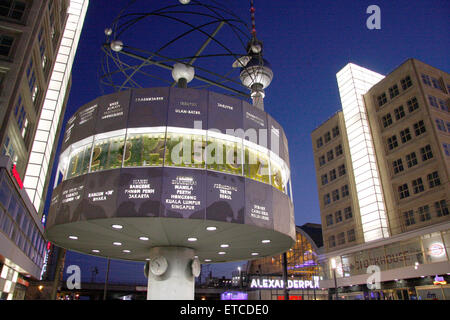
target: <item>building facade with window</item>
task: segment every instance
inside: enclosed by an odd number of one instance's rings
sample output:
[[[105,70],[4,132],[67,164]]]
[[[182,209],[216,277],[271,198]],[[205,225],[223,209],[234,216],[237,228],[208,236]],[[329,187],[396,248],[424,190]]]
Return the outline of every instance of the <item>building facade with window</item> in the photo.
[[[14,177],[20,181],[19,191],[5,184],[3,190],[11,190],[11,194],[7,197],[7,193],[1,194],[9,200],[0,204],[0,208],[4,213],[0,222],[2,236],[6,236],[19,252],[23,248],[14,241],[20,241],[17,236],[9,237],[16,228],[20,229],[19,219],[27,219],[40,231],[45,200],[70,86],[71,69],[88,4],[88,0],[5,0],[0,3],[0,155],[11,160],[9,165],[14,167]],[[10,258],[13,253],[4,242],[0,248],[0,262],[5,270],[9,268],[22,274],[39,279],[41,273],[27,268]],[[3,298],[9,299],[15,297],[9,285],[5,298],[4,284],[0,281],[0,292]],[[11,174],[12,167],[4,167],[6,173]],[[15,203],[24,210],[15,211]],[[42,269],[43,260],[39,260],[37,266]],[[5,173],[2,181],[7,181]],[[34,225],[37,216],[38,225]],[[9,163],[6,159],[2,162]]]
[[[328,281],[323,284],[334,290],[334,270],[336,273],[340,296],[347,297],[404,299],[408,298],[427,299],[431,297],[450,299],[450,288],[445,283],[450,272],[449,254],[450,242],[450,216],[449,212],[450,196],[450,148],[450,75],[415,59],[409,59],[389,74],[385,76],[350,63],[336,75],[343,109],[312,132],[312,137],[324,239],[324,270],[328,270]],[[377,266],[380,271],[381,287],[375,292],[368,290],[366,283],[369,276],[367,272],[368,266]],[[329,150],[334,150],[335,145],[342,145],[344,153],[339,158],[328,157]],[[341,164],[346,164],[346,172],[342,178],[335,178],[333,170]],[[349,200],[342,200],[347,191],[341,188],[348,185]],[[336,129],[340,132],[340,136],[328,139]],[[347,207],[351,207],[351,217],[342,211]]]
[[[290,300],[324,300],[328,299],[328,295],[327,290],[314,286],[314,282],[320,286],[320,279],[323,279],[323,271],[319,263],[319,258],[322,253],[323,245],[321,224],[307,223],[301,226],[296,226],[296,241],[290,250],[286,252],[288,282],[291,286],[289,289]],[[250,261],[248,262],[246,273],[248,280],[247,292],[249,300],[280,300],[284,299],[284,293],[283,289],[278,288],[273,288],[269,285],[264,288],[263,283],[279,283],[283,277],[284,268],[283,261],[283,255],[278,256],[267,257]],[[295,288],[294,282],[303,284],[307,282],[313,285],[303,285],[302,288]]]

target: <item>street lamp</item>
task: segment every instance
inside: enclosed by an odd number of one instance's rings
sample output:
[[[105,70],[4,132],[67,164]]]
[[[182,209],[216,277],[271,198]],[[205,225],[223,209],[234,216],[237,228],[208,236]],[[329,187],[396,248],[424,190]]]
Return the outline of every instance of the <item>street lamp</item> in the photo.
[[[239,273],[239,288],[242,289],[241,274],[241,268],[239,265],[238,269]]]
[[[335,300],[338,300],[337,282],[336,275],[336,270],[337,266],[336,264],[336,260],[337,259],[333,258],[331,260],[331,267],[333,271],[334,282],[335,286]]]

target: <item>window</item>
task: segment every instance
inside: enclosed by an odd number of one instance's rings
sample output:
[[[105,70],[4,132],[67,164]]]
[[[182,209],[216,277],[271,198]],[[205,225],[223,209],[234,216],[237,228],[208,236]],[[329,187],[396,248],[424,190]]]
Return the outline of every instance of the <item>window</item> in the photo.
[[[9,137],[10,136],[6,136],[2,151],[2,155],[6,155],[10,157],[14,164],[18,163],[17,162],[18,157],[16,153],[15,149],[11,140]]]
[[[20,95],[15,106],[14,113],[14,115],[16,119],[19,131],[21,132],[22,138],[26,138],[25,137],[29,128],[29,123],[28,121],[26,112],[22,101],[22,97]]]
[[[449,215],[449,210],[445,200],[440,200],[442,201],[435,202],[435,207],[437,216],[440,217]]]
[[[399,198],[402,199],[406,198],[410,196],[408,186],[407,184],[403,184],[398,187]]]
[[[350,229],[352,230],[347,231],[347,238],[348,242],[354,242],[356,240],[355,231],[354,229]]]
[[[339,194],[339,190],[337,189],[333,191],[332,192],[332,197],[333,201],[338,201],[340,198]]]
[[[341,210],[337,210],[339,211],[335,212],[335,219],[336,223],[342,222],[342,214]]]
[[[440,185],[440,179],[437,171],[436,171],[432,173],[427,175],[427,178],[429,183],[429,187],[432,188]]]
[[[6,35],[1,35],[0,33],[0,55],[5,57],[9,57],[14,42],[14,38],[10,36]]]
[[[388,138],[387,142],[389,150],[393,150],[394,148],[398,147],[398,144],[396,136],[395,135],[393,136],[389,138]]]
[[[334,159],[334,155],[333,150],[331,150],[327,152],[327,161],[330,161]]]
[[[343,151],[342,146],[340,143],[338,146],[337,145],[335,149],[336,157],[337,157],[343,154]]]
[[[341,187],[341,193],[343,198],[349,196],[349,190],[348,185],[345,185]]]
[[[392,118],[390,113],[389,113],[382,117],[382,119],[383,127],[385,128],[391,125],[392,123]]]
[[[405,117],[405,112],[403,106],[399,106],[398,108],[394,109],[394,113],[396,120],[400,120],[401,118]]]
[[[326,161],[325,163],[325,156],[320,156],[319,159],[319,165],[321,166],[325,165]]]
[[[393,164],[394,174],[398,174],[398,173],[403,171],[404,169],[402,162],[402,159],[398,159],[398,160],[393,161]]]
[[[441,84],[440,84],[439,80],[433,77],[431,77],[432,86],[437,89],[442,90]]]
[[[406,159],[408,167],[409,168],[410,168],[418,164],[417,159],[415,152],[411,152],[413,153],[406,155]]]
[[[327,174],[325,174],[321,176],[321,179],[322,185],[326,185],[328,183],[328,179]]]
[[[413,97],[413,98],[407,101],[407,104],[409,112],[411,113],[415,110],[419,108],[419,105],[416,97]]]
[[[407,128],[405,129],[401,131],[400,130],[400,135],[402,143],[406,143],[407,141],[411,140],[412,137],[411,136],[409,128]]]
[[[450,157],[450,145],[445,143],[444,142],[443,146],[445,154]]]
[[[321,148],[319,147],[323,146],[323,140],[321,136],[320,138],[316,140],[316,141],[317,148]]]
[[[426,161],[432,158],[433,158],[433,154],[430,145],[426,145],[426,146],[420,149],[422,157],[422,161]]]
[[[338,137],[340,133],[339,128],[338,126],[334,127],[332,130],[333,138],[337,137],[337,135]]]
[[[389,88],[389,92],[390,96],[391,99],[395,98],[398,94],[399,96],[399,89],[397,84],[395,84],[395,85]]]
[[[421,178],[419,178],[417,179],[412,181],[413,188],[414,194],[416,194],[424,191],[424,189],[423,182]]]
[[[16,20],[21,21],[22,18],[24,14],[26,8],[26,4],[24,1],[10,0],[0,0],[0,16],[6,17],[9,18]]]
[[[338,241],[338,245],[342,245],[345,244],[345,234],[346,233],[342,232],[338,234],[337,237]]]
[[[48,60],[46,54],[46,47],[44,31],[44,27],[41,27],[40,31],[38,35],[39,46],[42,68],[45,70],[47,63]]]
[[[414,213],[413,209],[403,213],[404,217],[404,221],[406,226],[409,226],[415,224]]]
[[[30,62],[27,69],[27,77],[31,96],[33,103],[35,103],[38,95],[39,89],[37,82],[37,78],[36,77],[34,68],[33,63],[33,59],[30,59]]]
[[[431,217],[429,207],[428,205],[424,205],[426,206],[419,207],[418,210],[419,217],[421,222],[423,222],[431,219]]]
[[[377,97],[378,106],[380,107],[384,105],[387,101],[387,98],[385,93],[381,94],[381,95]]]
[[[431,84],[430,77],[427,75],[423,74],[421,75],[423,83],[429,86],[431,86]]]
[[[406,76],[405,78],[401,79],[401,85],[403,90],[405,90],[410,87],[412,86],[412,81],[410,77],[411,76]]]
[[[344,213],[345,219],[351,219],[352,217],[352,211],[351,207],[347,207],[344,209]]]
[[[435,122],[438,130],[445,132],[447,132],[445,122],[441,119],[435,119]]]
[[[328,132],[324,135],[325,143],[326,143],[330,141],[331,139],[331,137],[330,132]]]
[[[329,239],[329,247],[335,247],[336,245],[335,236],[330,236]]]
[[[331,200],[329,192],[328,194],[325,194],[324,197],[324,205],[327,205],[331,203]]]
[[[436,97],[429,95],[428,96],[428,97],[430,105],[436,108],[440,108],[439,107]]]
[[[333,216],[330,214],[326,216],[326,220],[327,226],[329,226],[333,225]]]
[[[338,172],[339,176],[342,176],[346,174],[346,171],[345,164],[341,165],[338,168]]]
[[[415,135],[418,136],[426,132],[426,129],[423,120],[420,120],[420,121],[416,123],[412,126],[414,126]]]
[[[336,178],[336,171],[337,170],[333,169],[329,172],[330,177],[330,181],[334,181]]]
[[[449,112],[449,108],[447,103],[443,100],[442,99],[438,99],[439,105],[442,111],[447,112]]]

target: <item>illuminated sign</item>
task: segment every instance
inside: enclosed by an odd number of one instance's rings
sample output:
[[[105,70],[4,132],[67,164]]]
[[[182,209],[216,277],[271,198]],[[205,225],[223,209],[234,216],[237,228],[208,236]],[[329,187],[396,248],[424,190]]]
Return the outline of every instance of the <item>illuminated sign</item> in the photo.
[[[228,291],[221,294],[221,300],[248,300],[248,294],[243,292],[228,292]]]
[[[384,78],[384,76],[369,70],[350,63],[337,73],[337,78],[350,151],[355,182],[360,212],[364,241],[367,242],[390,237],[389,233],[386,213],[376,157],[374,151],[373,143],[364,102],[363,95],[367,93],[371,87]]]
[[[253,278],[250,284],[250,288],[255,289],[285,289],[284,280],[279,279],[260,278]],[[316,289],[320,288],[319,277],[315,276],[314,275],[313,280],[305,280],[291,279],[287,280],[287,289]]]
[[[434,279],[433,284],[436,285],[446,285],[447,283],[444,279],[444,277],[439,277],[437,274],[436,277]]]
[[[13,176],[18,184],[21,190],[22,188],[23,190],[23,183],[18,172],[16,168],[16,167],[15,163],[12,168],[12,172]]]
[[[442,243],[437,242],[432,244],[431,245],[429,248],[429,254],[432,256],[436,257],[440,257],[444,255],[445,253],[445,249]]]

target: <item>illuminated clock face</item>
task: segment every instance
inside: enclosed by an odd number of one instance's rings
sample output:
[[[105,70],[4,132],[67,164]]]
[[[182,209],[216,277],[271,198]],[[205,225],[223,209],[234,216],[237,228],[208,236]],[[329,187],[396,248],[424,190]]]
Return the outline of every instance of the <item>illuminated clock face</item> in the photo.
[[[168,266],[168,264],[167,259],[163,256],[159,256],[152,258],[150,262],[150,270],[154,275],[159,276],[163,275],[167,270]]]
[[[196,257],[192,262],[191,266],[192,272],[192,274],[195,276],[193,277],[198,277],[200,274],[201,270],[201,266],[200,262]]]

